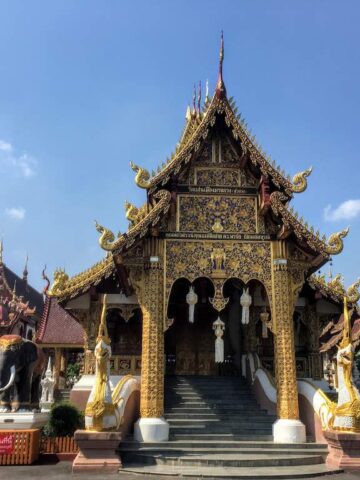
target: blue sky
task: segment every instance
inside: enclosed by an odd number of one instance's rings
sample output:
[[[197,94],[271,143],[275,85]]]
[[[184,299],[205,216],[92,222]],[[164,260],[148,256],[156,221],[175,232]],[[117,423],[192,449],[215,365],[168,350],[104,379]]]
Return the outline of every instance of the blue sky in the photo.
[[[42,288],[41,269],[46,262],[50,274],[60,265],[71,275],[81,271],[103,257],[93,219],[116,231],[127,229],[123,205],[126,198],[137,205],[144,200],[144,192],[134,185],[130,161],[155,169],[173,150],[183,126],[186,107],[191,100],[193,82],[208,79],[212,93],[216,79],[220,30],[224,28],[225,42],[224,76],[229,96],[235,96],[239,108],[263,147],[291,175],[312,165],[314,169],[306,192],[296,197],[294,205],[308,221],[327,235],[350,224],[351,230],[343,253],[334,259],[334,272],[343,272],[347,285],[360,275],[359,101],[360,97],[360,3],[356,1],[315,0],[289,1],[284,0],[128,1],[32,1],[31,6],[16,0],[0,0],[0,234],[4,239],[6,264],[17,272],[21,272],[28,252],[31,284]]]

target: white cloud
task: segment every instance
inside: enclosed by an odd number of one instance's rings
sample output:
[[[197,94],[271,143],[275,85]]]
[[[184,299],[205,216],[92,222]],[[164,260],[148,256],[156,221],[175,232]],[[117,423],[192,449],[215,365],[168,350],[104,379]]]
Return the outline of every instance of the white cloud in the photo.
[[[23,207],[14,207],[5,209],[6,216],[7,215],[13,219],[18,220],[23,220],[25,216],[26,211],[25,210]]]
[[[0,139],[0,168],[7,170],[11,168],[14,169],[24,177],[27,178],[31,177],[36,174],[36,170],[37,162],[35,158],[30,155],[26,153],[18,154],[11,143],[5,141]]]
[[[360,199],[353,200],[351,199],[340,204],[337,208],[333,209],[331,205],[328,205],[324,210],[324,217],[325,221],[331,221],[346,220],[355,218],[360,215]]]
[[[9,143],[2,140],[0,140],[0,151],[7,152],[13,151],[12,150],[12,145]]]

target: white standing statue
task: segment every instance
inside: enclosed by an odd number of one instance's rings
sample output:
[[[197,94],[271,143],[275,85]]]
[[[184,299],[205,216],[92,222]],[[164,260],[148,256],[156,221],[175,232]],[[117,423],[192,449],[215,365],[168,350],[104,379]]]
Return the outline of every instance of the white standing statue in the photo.
[[[110,339],[108,335],[106,321],[106,295],[104,295],[102,312],[96,346],[94,351],[96,363],[95,382],[92,388],[85,410],[85,426],[87,430],[98,431],[110,431],[117,429],[117,420],[115,412],[115,406],[112,399],[110,380],[110,362],[111,352]]]
[[[334,409],[334,415],[332,423],[332,428],[336,430],[354,432],[360,432],[360,394],[354,383],[352,375],[354,355],[354,348],[352,344],[352,329],[347,306],[347,299],[345,296],[344,301],[344,312],[343,335],[337,354],[337,370],[338,392],[338,400],[337,405]]]
[[[242,324],[249,324],[250,315],[249,311],[252,301],[252,299],[249,293],[249,288],[244,288],[243,292],[240,299],[240,303],[242,307]]]
[[[190,323],[194,323],[194,314],[195,306],[197,303],[198,299],[198,295],[195,293],[194,288],[193,286],[190,286],[190,289],[187,295],[186,296],[186,302],[188,303],[189,307],[189,321]]]
[[[55,381],[51,367],[51,358],[49,357],[47,368],[45,375],[41,382],[42,391],[40,403],[41,411],[50,411],[51,406],[54,402],[54,391]]]
[[[215,333],[216,338],[215,343],[215,362],[218,363],[223,363],[224,361],[224,343],[223,336],[225,328],[225,323],[218,317],[216,321],[214,321],[213,325],[213,329]]]

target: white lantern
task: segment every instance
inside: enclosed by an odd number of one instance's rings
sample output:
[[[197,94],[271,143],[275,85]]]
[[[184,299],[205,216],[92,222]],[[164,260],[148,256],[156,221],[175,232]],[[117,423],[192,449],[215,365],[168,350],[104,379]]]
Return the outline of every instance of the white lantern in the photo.
[[[213,329],[215,333],[216,338],[215,343],[215,362],[218,363],[223,363],[224,361],[224,346],[223,335],[225,328],[225,323],[218,317],[216,321],[213,324]]]
[[[194,288],[195,287],[191,286],[190,287],[189,293],[186,296],[186,302],[188,303],[189,307],[189,321],[190,323],[194,323],[194,314],[195,306],[197,303],[198,299],[198,295],[195,293]]]
[[[249,309],[252,302],[252,299],[249,293],[249,288],[244,288],[243,292],[240,299],[240,303],[242,307],[242,324],[248,324],[249,322],[250,315],[249,314]]]

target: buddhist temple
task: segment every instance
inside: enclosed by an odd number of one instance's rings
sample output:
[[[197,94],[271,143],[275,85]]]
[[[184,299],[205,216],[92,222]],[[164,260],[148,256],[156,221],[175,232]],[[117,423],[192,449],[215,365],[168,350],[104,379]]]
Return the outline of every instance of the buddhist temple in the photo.
[[[144,203],[138,207],[126,201],[125,214],[129,222],[128,230],[117,235],[98,222],[99,244],[104,253],[104,258],[83,272],[71,277],[59,268],[54,274],[54,281],[47,294],[46,317],[40,331],[45,331],[45,322],[54,326],[60,309],[80,324],[84,332],[84,374],[93,375],[95,371],[94,349],[99,325],[103,294],[107,295],[107,327],[111,343],[111,375],[141,375],[140,419],[138,423],[138,438],[154,440],[168,438],[164,417],[164,389],[177,377],[201,378],[244,377],[253,353],[273,379],[277,387],[275,441],[305,441],[305,428],[300,418],[297,379],[323,379],[323,361],[320,350],[320,335],[326,325],[340,316],[343,310],[343,297],[347,295],[350,308],[354,308],[358,298],[357,283],[346,290],[339,276],[328,280],[318,271],[334,256],[342,252],[348,229],[340,230],[326,238],[299,216],[291,205],[294,195],[305,194],[312,169],[305,165],[303,171],[290,178],[265,152],[239,112],[234,99],[228,95],[223,74],[224,46],[222,39],[216,87],[213,93],[199,91],[194,94],[193,105],[187,109],[184,129],[173,153],[151,173],[137,164],[131,163],[136,186],[144,191]],[[80,340],[80,328],[73,337]]]
[[[25,265],[22,278],[13,272],[3,261],[3,243],[1,240],[0,247],[0,335],[11,334],[16,334],[30,340],[34,337],[37,326],[42,314],[43,306],[43,296],[28,283],[28,277],[27,260]]]

